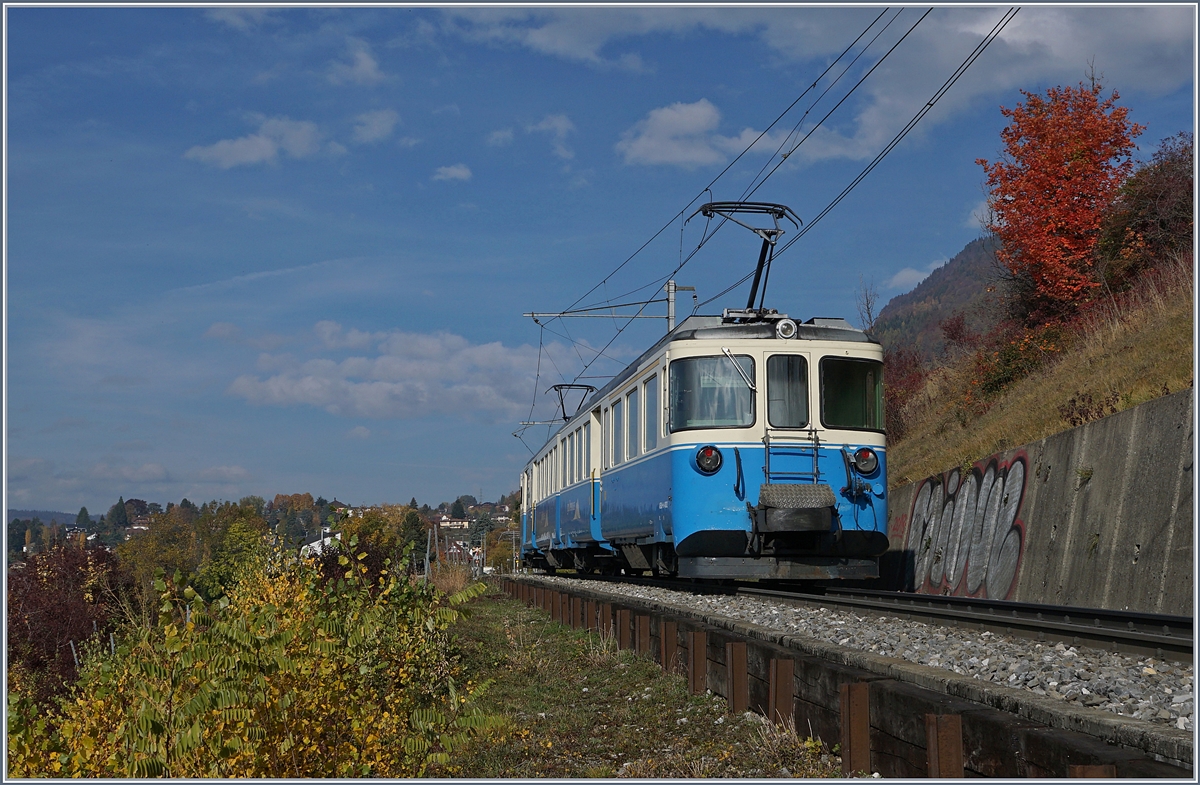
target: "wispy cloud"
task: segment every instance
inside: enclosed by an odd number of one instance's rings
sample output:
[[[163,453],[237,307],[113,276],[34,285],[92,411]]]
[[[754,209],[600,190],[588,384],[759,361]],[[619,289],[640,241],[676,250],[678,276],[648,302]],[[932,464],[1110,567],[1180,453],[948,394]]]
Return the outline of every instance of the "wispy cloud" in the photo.
[[[327,78],[330,83],[337,85],[349,83],[361,85],[373,85],[387,80],[389,76],[381,71],[368,43],[360,39],[350,38],[347,41],[347,61],[334,61],[330,65]]]
[[[885,285],[889,289],[894,290],[909,291],[926,278],[931,273],[946,263],[947,258],[933,261],[925,270],[918,270],[911,267],[905,267],[889,278]]]
[[[428,334],[391,331],[376,333],[348,330],[333,322],[321,322],[313,329],[323,341],[319,348],[372,348],[366,353],[335,359],[320,357],[302,360],[289,356],[261,356],[258,371],[268,375],[245,374],[234,379],[227,392],[255,404],[282,406],[302,405],[319,407],[339,416],[384,419],[408,419],[432,415],[455,415],[488,421],[515,417],[528,402],[528,393],[537,365],[538,349],[527,345],[511,348],[500,343],[474,344],[460,336],[444,332]],[[555,348],[562,360],[568,360],[560,346]]]
[[[553,142],[553,152],[557,157],[568,160],[574,158],[574,153],[565,144],[566,136],[575,130],[575,126],[565,114],[547,115],[543,120],[536,124],[527,127],[527,131],[531,132],[551,134]]]
[[[205,16],[210,20],[221,23],[240,31],[247,32],[257,27],[267,20],[271,18],[271,10],[266,8],[244,8],[225,7],[206,9]]]
[[[227,139],[208,146],[194,146],[185,153],[184,157],[223,169],[228,169],[237,166],[276,162],[281,150],[292,158],[304,158],[312,156],[321,149],[322,136],[315,124],[308,121],[296,121],[284,116],[261,119],[258,132],[235,139]]]
[[[210,482],[239,482],[248,478],[250,474],[245,468],[237,465],[228,466],[224,465],[210,467],[202,470],[198,473],[198,477],[201,481]]]
[[[100,462],[94,465],[91,471],[91,476],[96,479],[134,483],[153,483],[168,481],[168,474],[165,468],[159,463],[147,463],[137,466],[115,463]]]
[[[387,109],[363,113],[356,117],[352,137],[355,142],[362,143],[378,142],[389,137],[400,120],[397,111]]]
[[[715,133],[721,122],[721,113],[707,98],[689,104],[680,102],[649,111],[646,117],[624,132],[615,147],[627,164],[672,165],[688,168],[720,163],[748,148],[755,153],[771,154],[778,148],[783,138],[759,132],[749,128],[744,129],[736,136],[725,136]]]
[[[488,136],[486,140],[487,145],[495,147],[504,146],[511,144],[514,138],[514,134],[511,128],[492,131]]]
[[[371,436],[371,430],[364,426],[360,425],[349,430],[346,434],[347,438],[359,440],[367,439]]]
[[[437,169],[432,177],[433,181],[466,181],[471,179],[472,173],[470,169],[464,164],[459,163],[451,166],[444,166]]]

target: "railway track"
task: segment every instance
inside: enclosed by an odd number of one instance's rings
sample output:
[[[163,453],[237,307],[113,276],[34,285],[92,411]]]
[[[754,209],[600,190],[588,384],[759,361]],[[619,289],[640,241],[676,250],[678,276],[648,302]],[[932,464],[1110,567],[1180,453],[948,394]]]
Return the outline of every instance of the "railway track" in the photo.
[[[824,606],[874,615],[889,616],[965,629],[985,631],[1022,637],[1052,645],[1058,643],[1155,657],[1182,662],[1192,662],[1194,621],[1191,617],[970,598],[843,588],[798,588],[743,582],[712,584],[676,580],[579,576],[583,580],[630,583],[696,593],[746,596],[811,606]]]

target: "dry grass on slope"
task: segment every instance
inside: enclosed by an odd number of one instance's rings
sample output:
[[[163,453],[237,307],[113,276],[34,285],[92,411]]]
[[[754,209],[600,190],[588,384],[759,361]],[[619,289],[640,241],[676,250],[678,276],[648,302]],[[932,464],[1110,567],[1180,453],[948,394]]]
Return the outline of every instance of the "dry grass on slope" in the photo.
[[[1193,381],[1193,266],[1190,254],[1143,282],[1119,304],[1114,301],[1096,308],[1069,350],[1059,360],[1012,385],[981,415],[964,411],[964,394],[970,373],[969,358],[935,372],[908,411],[911,423],[905,438],[889,446],[890,483],[894,488],[952,467],[966,465],[994,453],[1046,437],[1098,416],[1124,410],[1165,394],[1190,387]]]

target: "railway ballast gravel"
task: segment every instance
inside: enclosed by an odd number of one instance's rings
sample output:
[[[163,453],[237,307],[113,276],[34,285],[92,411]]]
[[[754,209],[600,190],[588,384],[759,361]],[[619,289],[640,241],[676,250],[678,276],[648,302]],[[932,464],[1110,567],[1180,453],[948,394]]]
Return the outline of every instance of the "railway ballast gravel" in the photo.
[[[692,593],[642,585],[605,583],[602,588],[593,583],[588,588],[652,601],[688,606],[701,613],[740,620],[784,632],[928,666],[947,669],[961,675],[1023,689],[1069,703],[1106,710],[1117,714],[1190,731],[1195,727],[1194,666],[1147,657],[1130,656],[1082,647],[1038,644],[1025,638],[946,627],[886,616],[868,616],[822,607],[807,607],[746,596]],[[564,590],[578,586],[577,580],[539,575],[541,581],[560,584]]]

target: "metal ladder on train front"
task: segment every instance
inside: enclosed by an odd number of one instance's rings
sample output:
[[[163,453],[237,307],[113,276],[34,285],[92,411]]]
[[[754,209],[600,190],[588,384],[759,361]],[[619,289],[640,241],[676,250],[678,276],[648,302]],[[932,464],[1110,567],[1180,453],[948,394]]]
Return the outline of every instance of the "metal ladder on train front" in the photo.
[[[773,437],[771,428],[767,428],[763,438],[764,448],[764,480],[766,484],[816,484],[820,479],[819,464],[819,435],[815,429],[778,431]],[[802,468],[806,462],[811,468],[807,470],[794,468],[790,470],[782,470],[777,467],[779,463],[788,458],[799,459],[787,463],[799,463]],[[772,456],[776,458],[777,468],[772,469]]]

